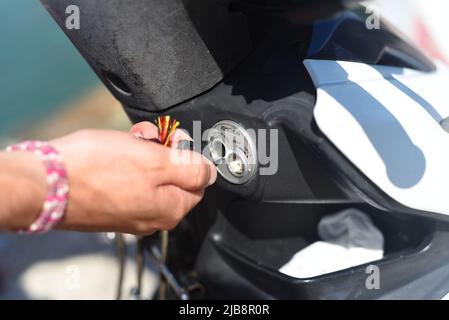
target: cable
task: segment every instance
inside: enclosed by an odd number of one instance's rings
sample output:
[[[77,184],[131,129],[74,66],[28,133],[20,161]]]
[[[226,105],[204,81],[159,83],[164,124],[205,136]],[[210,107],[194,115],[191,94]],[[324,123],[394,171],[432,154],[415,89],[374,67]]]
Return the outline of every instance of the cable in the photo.
[[[168,231],[164,230],[165,231],[161,231],[161,256],[160,261],[161,265],[166,265],[168,253],[168,247],[169,235]],[[164,278],[161,273],[160,279],[159,294],[159,299],[162,300],[166,300],[167,296],[167,283],[165,278]]]
[[[123,234],[119,233],[115,233],[116,247],[117,257],[119,265],[119,269],[117,286],[116,293],[116,300],[121,300],[122,294],[123,282],[125,269],[126,255],[126,243],[125,243]]]
[[[138,238],[137,243],[137,254],[136,258],[137,272],[137,288],[135,293],[136,297],[140,298],[142,293],[142,278],[145,262],[145,250],[143,240],[143,238]]]

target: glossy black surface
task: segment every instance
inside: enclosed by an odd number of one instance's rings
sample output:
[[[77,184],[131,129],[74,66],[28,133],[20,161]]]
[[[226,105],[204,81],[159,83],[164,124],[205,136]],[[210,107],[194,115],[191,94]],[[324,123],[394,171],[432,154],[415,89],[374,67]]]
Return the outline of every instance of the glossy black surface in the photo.
[[[203,298],[218,299],[383,299],[390,298],[439,299],[449,292],[449,282],[440,278],[449,275],[449,250],[445,247],[449,236],[449,225],[443,216],[421,212],[402,206],[391,199],[378,189],[343,156],[319,131],[314,120],[315,91],[312,82],[298,56],[306,53],[302,44],[307,42],[307,38],[302,39],[294,33],[282,32],[278,42],[268,38],[261,42],[262,50],[257,50],[236,70],[220,84],[210,91],[170,110],[170,114],[178,118],[189,131],[192,120],[201,120],[203,128],[210,128],[215,122],[225,119],[233,120],[248,128],[279,128],[279,172],[273,176],[260,176],[241,186],[232,185],[220,179],[215,187],[207,191],[204,200],[184,222],[172,234],[174,255],[171,260],[171,267],[181,275],[187,274],[193,269],[198,276],[197,280],[207,289]],[[277,270],[295,253],[318,239],[316,232],[317,222],[324,216],[351,207],[360,208],[370,216],[386,237],[385,258],[373,263],[381,269],[381,290],[370,290],[366,288],[367,264],[311,279],[297,279],[280,274]],[[155,116],[143,110],[127,108],[130,118],[135,122]],[[279,24],[280,30],[289,29],[289,24]],[[415,288],[411,293],[409,285]]]
[[[380,18],[379,29],[367,27],[372,12],[367,12],[362,6],[356,9],[345,12],[331,19],[314,23],[313,31],[307,57],[311,59],[352,61],[376,65],[387,65],[414,69],[427,72],[435,70],[435,66],[423,53],[409,42],[392,26],[387,22]]]
[[[449,290],[449,282],[441,280],[449,275],[449,265],[445,262],[449,257],[449,251],[444,249],[445,245],[449,238],[449,229],[425,219],[416,219],[398,214],[382,212],[368,206],[359,204],[254,204],[236,201],[230,204],[225,214],[218,217],[203,246],[196,269],[214,299],[263,299],[267,298],[284,299],[441,299]],[[374,223],[382,232],[385,238],[385,258],[371,263],[380,269],[380,289],[370,289],[365,285],[370,274],[369,263],[313,278],[299,279],[281,274],[277,270],[290,259],[292,255],[319,239],[316,233],[317,222],[326,214],[331,214],[348,207],[356,207],[370,215]]]

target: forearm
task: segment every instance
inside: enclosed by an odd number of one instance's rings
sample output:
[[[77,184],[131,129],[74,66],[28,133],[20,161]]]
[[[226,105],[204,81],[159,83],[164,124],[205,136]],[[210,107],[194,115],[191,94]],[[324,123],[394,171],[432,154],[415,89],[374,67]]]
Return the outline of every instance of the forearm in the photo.
[[[38,157],[29,153],[6,153],[0,152],[0,230],[10,230],[27,229],[37,218],[42,210],[42,206],[44,202],[47,191],[47,186],[44,167]]]

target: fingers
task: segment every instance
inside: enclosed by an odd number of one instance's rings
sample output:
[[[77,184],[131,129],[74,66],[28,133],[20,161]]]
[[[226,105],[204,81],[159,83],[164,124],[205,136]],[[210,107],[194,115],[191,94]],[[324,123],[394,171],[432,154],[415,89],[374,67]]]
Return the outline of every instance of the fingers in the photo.
[[[177,129],[174,133],[172,137],[172,141],[171,143],[172,147],[176,149],[177,148],[180,141],[186,140],[193,141],[189,134],[185,130],[181,129]]]
[[[163,184],[172,184],[189,191],[199,191],[215,183],[217,176],[217,172],[215,166],[208,160],[196,152],[175,150],[171,149],[170,152],[170,159],[167,163],[167,167],[163,179]]]
[[[135,136],[142,139],[149,140],[158,139],[158,129],[155,125],[150,122],[146,121],[135,124],[131,129],[130,132]]]
[[[136,124],[131,128],[130,133],[139,138],[147,140],[153,140],[159,138],[157,126],[150,122],[145,121]],[[171,144],[173,148],[177,148],[179,142],[183,140],[192,140],[188,132],[182,129],[176,129],[171,139]]]
[[[157,159],[152,159],[167,165],[162,183],[167,185],[172,184],[188,191],[199,191],[215,183],[217,176],[216,168],[211,162],[197,153],[186,151],[175,150],[179,142],[183,140],[192,140],[186,131],[178,129],[173,135],[172,140],[172,145],[173,149],[166,148],[159,150],[158,154],[161,158]],[[148,140],[154,139],[158,137],[158,128],[150,122],[146,121],[134,125],[131,130],[132,135]]]
[[[185,216],[189,212],[200,202],[204,194],[204,190],[194,192],[186,191],[174,185],[168,185],[157,188],[158,202],[161,207],[161,212],[166,212],[163,219],[161,220],[159,228],[165,230],[173,229]]]

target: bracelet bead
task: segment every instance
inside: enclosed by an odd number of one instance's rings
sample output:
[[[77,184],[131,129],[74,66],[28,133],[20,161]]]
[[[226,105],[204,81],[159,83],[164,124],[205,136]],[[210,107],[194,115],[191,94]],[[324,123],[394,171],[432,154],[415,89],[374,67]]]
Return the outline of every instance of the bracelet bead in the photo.
[[[6,148],[6,152],[17,152],[24,151],[33,153],[40,158],[45,168],[48,191],[43,207],[42,211],[37,220],[26,230],[20,231],[22,233],[32,234],[35,233],[44,233],[54,228],[63,218],[67,206],[69,195],[69,186],[68,177],[63,160],[58,151],[47,142],[37,141],[26,141]]]

